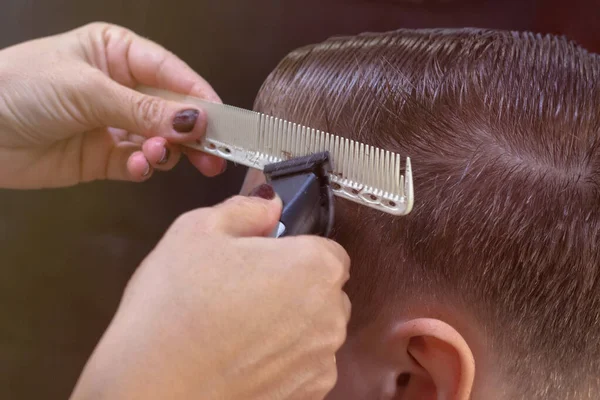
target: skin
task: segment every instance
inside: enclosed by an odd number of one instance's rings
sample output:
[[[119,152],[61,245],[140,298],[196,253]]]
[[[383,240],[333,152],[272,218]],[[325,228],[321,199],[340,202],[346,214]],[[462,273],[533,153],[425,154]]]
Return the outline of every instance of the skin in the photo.
[[[181,216],[139,268],[127,287],[117,314],[88,363],[71,399],[166,399],[322,399],[335,383],[337,375],[334,355],[345,339],[350,310],[348,298],[341,289],[348,278],[349,260],[344,250],[334,242],[315,237],[301,237],[274,239],[264,237],[275,227],[281,212],[281,201],[244,197],[235,197],[215,207],[197,210]]]
[[[128,284],[117,313],[88,362],[73,393],[72,399],[310,399],[322,399],[336,383],[335,354],[345,339],[351,304],[342,289],[349,276],[350,259],[342,247],[332,241],[317,237],[267,238],[281,215],[281,200],[264,185],[252,197],[238,196],[214,207],[191,211],[179,217],[139,267]],[[0,188],[27,189],[62,187],[100,179],[144,181],[155,171],[171,169],[184,153],[201,172],[211,177],[223,171],[224,161],[184,149],[183,144],[203,138],[207,122],[202,110],[191,110],[188,105],[144,95],[131,89],[141,84],[217,101],[221,101],[208,84],[172,53],[126,29],[112,25],[95,23],[63,34],[20,44],[0,51]]]
[[[474,319],[457,308],[449,306],[449,302],[432,301],[426,304],[420,299],[390,308],[382,317],[355,331],[348,332],[347,339],[337,354],[338,382],[326,398],[330,400],[361,400],[365,399],[402,400],[419,399],[423,400],[444,399],[458,400],[479,399],[489,400],[507,398],[504,386],[499,379],[500,373],[497,369],[498,362],[487,348],[484,331],[480,329]],[[257,170],[249,170],[240,194],[247,194],[254,187],[266,181],[262,172]],[[360,307],[360,303],[353,306]]]
[[[184,143],[202,139],[206,128],[206,118],[201,109],[192,130],[184,133],[175,131],[173,124],[175,116],[191,106],[142,95],[132,89],[139,85],[153,86],[218,102],[219,98],[210,85],[181,60],[160,46],[121,27],[100,23],[93,23],[66,33],[25,42],[0,51],[0,187],[22,189],[69,186],[82,182],[107,179],[140,182],[149,179],[154,171],[167,171],[175,166],[183,153],[205,176],[216,176],[224,170],[225,161],[180,146]],[[161,164],[167,148],[169,157]]]

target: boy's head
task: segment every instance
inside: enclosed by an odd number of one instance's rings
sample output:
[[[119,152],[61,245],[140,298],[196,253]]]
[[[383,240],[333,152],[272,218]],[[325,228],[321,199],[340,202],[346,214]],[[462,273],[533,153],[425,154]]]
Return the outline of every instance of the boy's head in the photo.
[[[352,259],[352,276],[346,288],[354,305],[348,339],[338,356],[339,382],[331,397],[342,399],[533,399],[598,399],[600,368],[600,251],[595,248],[600,239],[600,59],[562,38],[521,33],[466,29],[462,30],[406,30],[331,39],[321,44],[302,48],[288,55],[268,78],[257,97],[256,110],[412,157],[416,199],[412,214],[398,218],[341,200],[337,200],[335,239],[346,248]],[[257,173],[251,171],[246,186],[253,186]]]

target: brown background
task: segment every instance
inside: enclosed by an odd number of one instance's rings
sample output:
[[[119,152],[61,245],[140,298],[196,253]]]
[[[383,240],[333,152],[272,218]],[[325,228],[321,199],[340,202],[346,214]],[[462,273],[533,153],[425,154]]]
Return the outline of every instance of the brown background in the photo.
[[[133,270],[176,216],[191,208],[213,204],[238,190],[245,170],[231,167],[225,176],[211,180],[205,179],[184,162],[174,172],[155,176],[149,183],[135,184],[101,182],[63,190],[22,192],[0,191],[0,399],[67,399],[85,361],[114,312],[122,290]],[[0,48],[31,38],[57,33],[98,19],[124,25],[162,44],[180,56],[211,82],[225,102],[249,108],[262,81],[284,55],[295,47],[334,35],[387,30],[403,27],[457,27],[468,26],[564,33],[596,51],[600,48],[599,5],[598,0],[544,1],[513,0],[461,1],[271,0],[152,0],[91,2],[75,0],[11,0],[0,2]]]

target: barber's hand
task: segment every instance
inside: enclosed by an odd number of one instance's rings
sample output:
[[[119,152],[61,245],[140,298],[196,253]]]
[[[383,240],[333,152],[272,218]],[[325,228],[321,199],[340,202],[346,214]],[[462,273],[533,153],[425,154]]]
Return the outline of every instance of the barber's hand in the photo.
[[[86,367],[74,395],[74,399],[172,399],[291,400],[322,399],[334,386],[337,375],[334,355],[345,339],[351,304],[342,288],[349,275],[349,257],[336,242],[316,237],[263,238],[275,227],[281,212],[281,202],[277,198],[269,201],[258,198],[235,197],[213,208],[197,210],[182,216],[175,222],[154,250],[141,265],[129,284],[116,317]],[[262,188],[262,194],[269,194],[269,186]]]
[[[181,147],[180,143],[198,140],[205,134],[206,120],[201,109],[140,94],[132,89],[139,85],[153,86],[218,102],[219,98],[210,85],[181,60],[160,46],[121,27],[102,23],[94,23],[63,34],[26,42],[0,51],[0,188],[33,188],[66,186],[88,181],[103,179],[142,181],[149,178],[154,170],[167,170],[173,168],[184,150],[192,163],[207,176],[217,175],[226,167],[223,160]]]

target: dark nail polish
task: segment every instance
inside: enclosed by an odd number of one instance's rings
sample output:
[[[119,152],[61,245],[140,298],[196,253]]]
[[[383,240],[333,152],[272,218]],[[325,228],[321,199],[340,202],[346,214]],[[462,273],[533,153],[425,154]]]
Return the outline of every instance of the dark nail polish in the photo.
[[[253,190],[250,194],[251,197],[260,197],[264,199],[270,200],[274,199],[276,194],[272,186],[266,183],[259,186]]]
[[[175,131],[182,133],[188,133],[192,131],[199,115],[199,110],[189,109],[178,112],[175,116],[173,120],[173,127]]]
[[[170,151],[169,148],[165,147],[164,149],[162,158],[157,162],[157,164],[162,165],[167,163],[170,155]]]

